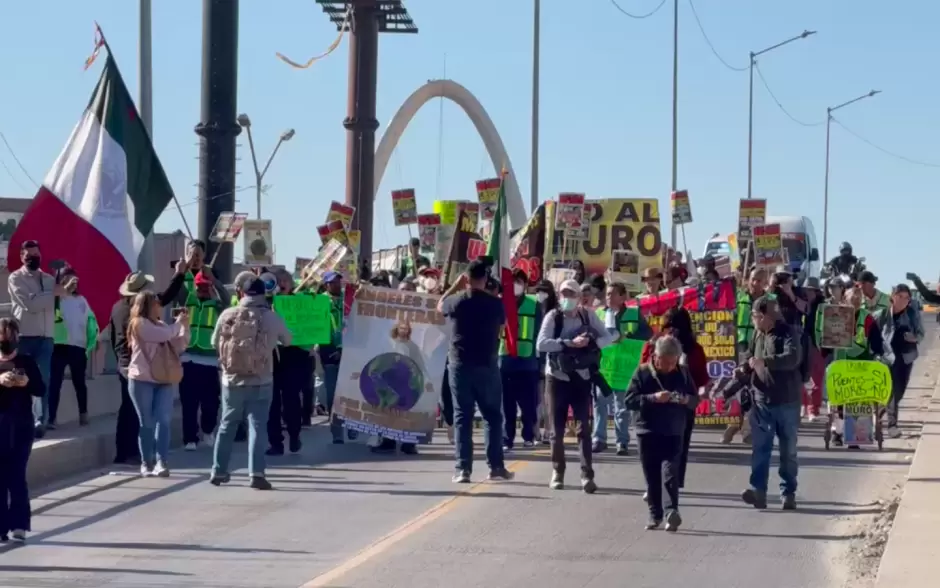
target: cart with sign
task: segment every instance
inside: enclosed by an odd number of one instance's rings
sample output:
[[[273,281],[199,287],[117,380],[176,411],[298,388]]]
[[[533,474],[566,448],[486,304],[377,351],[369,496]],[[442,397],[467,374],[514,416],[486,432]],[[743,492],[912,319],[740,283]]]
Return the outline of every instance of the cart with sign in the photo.
[[[838,446],[846,445],[851,448],[877,444],[878,449],[882,451],[884,439],[882,421],[882,412],[891,395],[892,381],[890,370],[881,360],[855,360],[841,359],[833,362],[827,367],[826,374],[825,390],[828,396],[828,418],[824,433],[825,449],[829,449],[831,444]],[[833,428],[840,408],[842,412],[842,434],[834,433]]]

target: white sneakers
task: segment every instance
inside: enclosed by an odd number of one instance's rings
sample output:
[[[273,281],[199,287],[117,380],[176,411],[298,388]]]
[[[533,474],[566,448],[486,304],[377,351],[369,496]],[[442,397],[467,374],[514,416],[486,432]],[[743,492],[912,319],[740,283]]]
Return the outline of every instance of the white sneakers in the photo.
[[[11,533],[11,539],[16,542],[25,542],[27,533],[24,529],[14,529]]]
[[[140,470],[142,477],[150,477],[155,476],[165,478],[169,477],[170,471],[167,466],[162,460],[158,460],[152,471],[146,464],[142,464]]]
[[[196,451],[197,449],[197,444],[193,442],[192,442],[185,444],[184,449],[186,451]]]
[[[555,471],[552,475],[549,487],[554,490],[558,490],[563,489],[564,484],[563,481],[563,476],[559,472]]]

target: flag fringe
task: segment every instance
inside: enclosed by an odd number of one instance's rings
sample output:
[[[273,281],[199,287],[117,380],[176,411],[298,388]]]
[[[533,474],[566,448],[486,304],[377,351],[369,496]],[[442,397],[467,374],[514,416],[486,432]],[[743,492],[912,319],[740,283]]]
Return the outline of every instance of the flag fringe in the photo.
[[[311,58],[303,64],[293,61],[278,51],[275,56],[295,69],[307,69],[316,62],[328,56],[338,48],[349,26],[353,8],[351,4],[346,13],[337,38],[333,41],[326,51]]]
[[[95,24],[94,47],[92,54],[84,61],[83,71],[87,71],[96,60],[102,48],[108,49],[104,35],[98,23],[96,21]]]

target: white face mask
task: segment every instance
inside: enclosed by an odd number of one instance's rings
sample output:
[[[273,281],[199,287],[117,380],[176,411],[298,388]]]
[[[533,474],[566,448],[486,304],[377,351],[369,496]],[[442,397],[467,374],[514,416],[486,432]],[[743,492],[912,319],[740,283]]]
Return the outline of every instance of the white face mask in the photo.
[[[559,302],[559,306],[563,312],[569,312],[575,309],[578,304],[578,300],[574,298],[562,298]]]
[[[435,278],[425,278],[423,285],[426,291],[430,292],[437,288],[438,283]]]
[[[537,298],[540,303],[544,303],[548,298],[548,293],[539,291],[537,294]]]
[[[520,296],[524,294],[525,290],[525,285],[517,282],[515,283],[514,284],[514,293],[516,296]]]

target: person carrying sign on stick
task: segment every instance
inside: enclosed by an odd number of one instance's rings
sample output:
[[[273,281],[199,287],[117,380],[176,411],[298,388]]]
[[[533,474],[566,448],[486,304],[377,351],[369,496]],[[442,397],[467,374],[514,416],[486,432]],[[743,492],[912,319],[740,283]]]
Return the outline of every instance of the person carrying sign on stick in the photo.
[[[737,296],[736,307],[737,348],[739,357],[746,352],[754,336],[754,327],[751,317],[752,306],[756,300],[764,295],[767,284],[767,273],[764,269],[755,268],[751,270],[745,288],[739,289]],[[740,425],[728,425],[724,433],[722,443],[729,444],[740,430],[744,443],[750,443],[750,434],[747,415],[743,409],[747,402],[742,398],[742,420]]]

